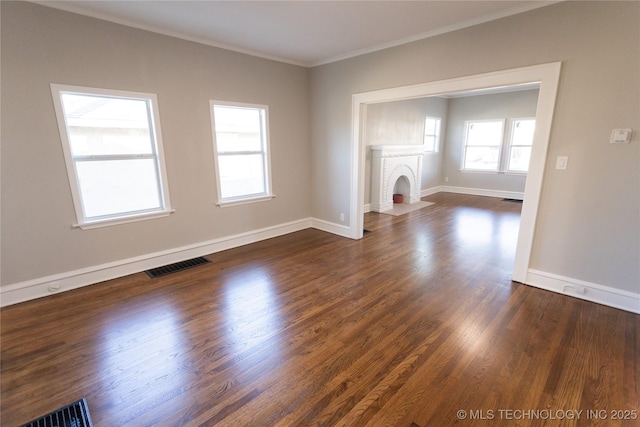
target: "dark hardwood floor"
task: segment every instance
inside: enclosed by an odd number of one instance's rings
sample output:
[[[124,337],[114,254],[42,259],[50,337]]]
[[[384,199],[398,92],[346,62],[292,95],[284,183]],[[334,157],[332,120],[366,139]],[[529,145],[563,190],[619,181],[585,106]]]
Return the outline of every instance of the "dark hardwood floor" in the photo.
[[[427,198],[435,205],[398,217],[374,213],[366,214],[365,226],[369,231],[362,240],[354,241],[311,229],[208,256],[212,263],[154,280],[142,273],[38,300],[1,309],[1,426],[16,426],[86,396],[95,426],[404,426],[639,426],[640,316],[512,282],[511,275],[521,204],[492,198],[441,193]]]

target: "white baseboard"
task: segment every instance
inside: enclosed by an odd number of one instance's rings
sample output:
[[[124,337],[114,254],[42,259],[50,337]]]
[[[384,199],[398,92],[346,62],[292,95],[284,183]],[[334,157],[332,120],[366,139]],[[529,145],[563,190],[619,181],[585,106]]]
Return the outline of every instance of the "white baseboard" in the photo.
[[[333,232],[328,226],[320,227],[311,225],[320,221],[309,218],[252,231],[181,247],[104,264],[7,285],[0,288],[0,306],[6,306],[90,285],[169,264],[237,247],[313,227],[326,231]],[[333,228],[339,230],[339,225]],[[337,232],[335,234],[344,235]]]
[[[350,238],[350,228],[344,225],[313,218],[300,220],[186,246],[127,259],[3,286],[0,290],[0,306],[6,306],[90,285],[157,267],[237,247],[309,228],[314,228],[344,237]],[[640,314],[640,294],[609,287],[537,270],[529,269],[525,284]]]
[[[344,237],[351,238],[351,228],[342,224],[338,224],[323,220],[314,218],[311,218],[311,227],[319,230],[324,231]]]
[[[440,186],[436,187],[439,191],[453,193],[463,194],[484,196],[510,199],[523,200],[524,198],[524,192],[517,192],[497,190],[483,189],[463,187],[447,186]]]
[[[526,284],[543,289],[597,303],[631,312],[640,314],[640,294],[626,291],[580,280],[533,269],[529,269],[527,275]]]
[[[426,197],[445,190],[442,190],[442,186],[435,186],[437,187],[433,187],[426,189],[421,190],[421,197]]]
[[[446,192],[462,194],[486,196],[490,197],[505,198],[519,200],[524,200],[524,192],[512,192],[497,190],[480,189],[465,187],[445,186],[441,185],[421,190],[420,197],[426,197],[441,192]],[[371,211],[371,204],[365,204],[362,212],[367,213]]]

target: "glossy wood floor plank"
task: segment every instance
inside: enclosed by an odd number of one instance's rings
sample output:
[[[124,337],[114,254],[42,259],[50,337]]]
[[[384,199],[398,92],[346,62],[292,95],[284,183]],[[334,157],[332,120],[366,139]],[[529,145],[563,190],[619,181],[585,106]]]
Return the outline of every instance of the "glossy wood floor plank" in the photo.
[[[426,199],[436,204],[399,217],[373,213],[365,216],[366,236],[357,242],[315,230],[307,230],[208,256],[212,263],[153,280],[143,273],[1,309],[1,426],[15,426],[86,396],[95,426],[419,426],[638,426],[638,419],[612,420],[612,415],[631,415],[639,406],[640,354],[640,316],[510,282],[519,218],[520,204],[491,198],[440,193]],[[561,420],[514,418],[513,411],[539,410],[584,411],[581,417]],[[587,418],[587,410],[596,411],[607,419]]]

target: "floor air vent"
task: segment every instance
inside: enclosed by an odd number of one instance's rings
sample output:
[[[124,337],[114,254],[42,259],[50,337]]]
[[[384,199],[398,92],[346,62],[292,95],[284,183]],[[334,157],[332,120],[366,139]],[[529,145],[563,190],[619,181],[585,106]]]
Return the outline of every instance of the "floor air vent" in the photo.
[[[164,266],[148,270],[146,272],[151,278],[155,278],[181,271],[204,264],[211,262],[203,257],[199,257],[193,259],[187,260]]]
[[[73,403],[23,425],[22,427],[93,427],[91,420],[86,400],[84,398]]]

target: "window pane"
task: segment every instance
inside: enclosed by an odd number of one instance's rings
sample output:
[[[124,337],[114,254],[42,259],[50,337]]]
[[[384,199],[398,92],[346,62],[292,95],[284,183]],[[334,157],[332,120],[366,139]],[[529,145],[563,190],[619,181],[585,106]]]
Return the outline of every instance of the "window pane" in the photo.
[[[509,170],[514,171],[518,171],[527,172],[529,166],[531,154],[531,147],[512,147],[511,150],[509,165]]]
[[[73,155],[151,154],[153,150],[153,142],[150,130],[149,107],[148,100],[118,98],[94,95],[62,93],[61,98],[64,109],[70,142],[70,147]]]
[[[500,149],[499,147],[467,147],[465,151],[465,158],[464,167],[465,169],[484,170],[498,170],[498,165]]]
[[[267,190],[265,185],[264,162],[262,154],[252,154],[250,155],[219,155],[218,162],[220,179],[221,197],[223,199],[249,195],[253,195],[266,194]]]
[[[434,136],[425,135],[424,142],[424,147],[425,151],[433,152],[435,149],[436,137]]]
[[[103,216],[162,208],[162,202],[159,194],[157,172],[154,159],[137,159],[135,160],[89,161],[81,161],[76,163],[76,168],[86,219]]]
[[[425,121],[425,135],[435,135],[436,131],[437,119],[429,118],[428,117]]]
[[[214,112],[216,135],[216,143],[218,152],[257,151],[262,151],[262,109],[255,108],[235,107],[220,106],[216,105],[214,108]]]
[[[425,147],[425,152],[434,152],[438,150],[439,129],[440,125],[440,118],[427,117],[425,120],[425,127],[423,143]]]
[[[533,142],[533,138],[535,127],[535,120],[519,120],[514,123],[511,145],[526,145],[530,146]]]
[[[503,121],[492,121],[490,122],[474,122],[469,124],[467,128],[467,135],[466,146],[500,146],[502,141]]]

